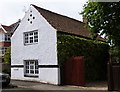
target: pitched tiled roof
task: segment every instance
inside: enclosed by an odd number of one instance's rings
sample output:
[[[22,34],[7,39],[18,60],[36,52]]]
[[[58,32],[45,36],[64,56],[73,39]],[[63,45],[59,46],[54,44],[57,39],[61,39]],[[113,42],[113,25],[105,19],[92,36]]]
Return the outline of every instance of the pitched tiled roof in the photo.
[[[2,25],[3,28],[8,32],[10,32],[11,28],[10,26]]]
[[[9,33],[11,33],[14,28],[16,27],[19,22],[19,21],[15,23],[14,23],[9,26],[4,25],[0,25]]]
[[[53,26],[57,31],[62,32],[68,33],[79,36],[86,38],[90,38],[90,33],[85,27],[85,23],[82,22],[68,17],[66,16],[61,15],[50,11],[39,7],[35,5],[31,5],[33,6],[37,9],[40,14]],[[100,37],[99,38],[100,40],[104,40]]]
[[[0,33],[3,33],[3,29],[1,27],[0,29]]]

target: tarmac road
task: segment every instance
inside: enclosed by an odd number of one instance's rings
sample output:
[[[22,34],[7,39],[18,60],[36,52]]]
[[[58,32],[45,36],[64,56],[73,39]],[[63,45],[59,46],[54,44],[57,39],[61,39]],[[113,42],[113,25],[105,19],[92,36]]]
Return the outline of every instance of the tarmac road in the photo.
[[[91,90],[29,90],[23,89],[25,90],[2,90],[2,92],[107,92],[109,91],[105,91]]]
[[[19,88],[9,88],[11,89],[7,88],[3,89],[2,92],[62,92],[60,91],[65,92],[69,92],[67,91],[72,92],[108,92],[107,89],[107,87],[106,86],[88,87],[74,86],[68,86],[70,85],[64,86],[58,86],[49,84],[45,84],[38,82],[23,81],[21,81],[11,80],[11,83],[9,83],[16,86]]]
[[[4,92],[107,92],[109,91],[105,91],[101,90],[103,91],[99,90],[34,90],[30,89],[32,90],[28,89],[5,89],[1,91]]]

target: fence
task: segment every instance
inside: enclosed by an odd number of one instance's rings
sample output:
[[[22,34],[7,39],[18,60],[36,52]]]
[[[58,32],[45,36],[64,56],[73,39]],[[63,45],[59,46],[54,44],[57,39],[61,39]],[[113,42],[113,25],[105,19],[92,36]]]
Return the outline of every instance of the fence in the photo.
[[[120,63],[113,63],[109,62],[108,65],[108,90],[111,91],[120,91]]]
[[[85,82],[84,69],[84,57],[82,56],[75,56],[77,57],[73,57],[69,59],[69,60],[65,62],[64,67],[64,84],[67,85],[72,85],[81,86],[85,86]]]
[[[76,57],[72,57],[65,62],[63,66],[60,67],[60,76],[61,74],[60,79],[61,77],[60,81],[61,79],[61,84],[59,85],[72,85],[81,86],[85,86],[85,80],[84,71],[85,73],[84,68],[84,57],[82,56],[74,56]]]

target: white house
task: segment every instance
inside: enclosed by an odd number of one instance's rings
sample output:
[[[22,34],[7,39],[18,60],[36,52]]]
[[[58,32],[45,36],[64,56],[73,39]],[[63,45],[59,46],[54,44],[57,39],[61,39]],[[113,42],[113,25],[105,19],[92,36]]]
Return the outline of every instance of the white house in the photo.
[[[52,12],[41,8],[34,5],[31,5],[29,9],[26,13],[24,17],[18,27],[14,33],[12,37],[11,46],[11,77],[12,79],[25,80],[37,81],[47,83],[56,84],[56,85],[60,84],[60,71],[58,63],[57,52],[57,32],[69,33],[70,34],[78,35],[85,38],[89,38],[90,37],[89,34],[90,34],[84,27],[84,23],[81,22],[77,20],[61,15]]]

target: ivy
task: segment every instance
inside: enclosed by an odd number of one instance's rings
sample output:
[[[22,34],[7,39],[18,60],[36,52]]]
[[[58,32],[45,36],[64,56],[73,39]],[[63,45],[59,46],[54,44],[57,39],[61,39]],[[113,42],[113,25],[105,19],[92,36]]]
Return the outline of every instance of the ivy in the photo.
[[[63,66],[65,61],[66,61],[70,58],[74,56],[84,56],[85,58],[85,72],[86,80],[102,80],[106,78],[107,60],[108,62],[109,56],[109,47],[106,43],[98,41],[89,40],[82,38],[72,35],[60,33],[58,31],[57,36],[57,41],[58,57],[58,62],[60,66]]]

